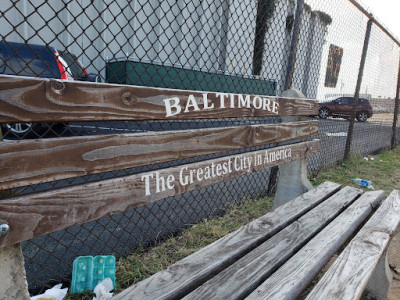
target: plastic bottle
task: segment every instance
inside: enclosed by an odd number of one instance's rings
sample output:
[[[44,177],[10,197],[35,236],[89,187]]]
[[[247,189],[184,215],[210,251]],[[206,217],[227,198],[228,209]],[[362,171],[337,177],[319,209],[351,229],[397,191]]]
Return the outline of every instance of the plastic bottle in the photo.
[[[365,187],[369,189],[374,189],[373,185],[372,187],[372,182],[370,181],[358,178],[354,178],[356,179],[351,179],[352,182],[360,186]]]

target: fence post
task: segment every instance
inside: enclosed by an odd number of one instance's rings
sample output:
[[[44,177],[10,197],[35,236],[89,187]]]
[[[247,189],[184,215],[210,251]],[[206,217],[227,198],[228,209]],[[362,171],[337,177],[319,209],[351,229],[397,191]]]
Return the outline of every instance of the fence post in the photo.
[[[356,87],[353,106],[351,116],[346,144],[345,148],[344,159],[348,159],[350,152],[353,133],[355,121],[356,113],[356,109],[358,105],[359,96],[362,80],[364,69],[368,48],[370,37],[372,24],[374,20],[371,14],[367,23],[367,27],[365,35],[364,43],[362,53],[357,82]]]
[[[14,245],[5,247],[0,249],[0,290],[3,295],[0,295],[1,299],[10,300],[20,299],[23,300],[29,300],[30,298],[26,279],[26,275],[23,256],[21,246],[19,243]],[[0,220],[0,238],[8,232],[4,230],[6,223]],[[0,143],[3,139],[2,138],[1,127],[0,130]]]
[[[396,91],[395,104],[393,121],[392,134],[391,144],[391,148],[392,150],[396,147],[397,135],[397,125],[399,109],[399,102],[400,94],[399,96],[400,84],[400,54],[399,57],[399,61],[398,78]]]

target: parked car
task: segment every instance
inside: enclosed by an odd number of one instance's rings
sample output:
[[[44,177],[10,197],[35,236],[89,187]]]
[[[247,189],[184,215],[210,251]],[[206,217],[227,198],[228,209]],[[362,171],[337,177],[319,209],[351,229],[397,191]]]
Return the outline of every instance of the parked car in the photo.
[[[341,117],[347,119],[351,117],[352,110],[354,102],[354,97],[341,97],[334,100],[327,102],[319,102],[319,118],[325,119],[328,117]],[[368,118],[372,117],[373,113],[373,107],[367,99],[363,98],[359,98],[358,104],[356,110],[356,119],[361,122],[366,122]]]
[[[87,73],[86,69],[81,64],[76,56],[67,51],[58,52],[53,46],[30,44],[24,43],[10,42],[2,40],[0,43],[0,74],[60,79],[65,80],[99,81],[99,76]],[[12,123],[2,125],[6,132],[10,131],[13,135],[22,137],[27,135],[33,125],[32,123]],[[60,123],[59,125],[63,125],[66,123]],[[38,127],[43,124],[37,124]]]

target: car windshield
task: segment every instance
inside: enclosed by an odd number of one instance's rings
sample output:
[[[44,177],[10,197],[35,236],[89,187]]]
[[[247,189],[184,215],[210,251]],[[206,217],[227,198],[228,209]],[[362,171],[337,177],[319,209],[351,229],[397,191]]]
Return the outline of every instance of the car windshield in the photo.
[[[79,61],[76,56],[68,52],[63,51],[65,52],[60,52],[60,56],[64,59],[68,66],[74,78],[82,78],[86,76],[85,71],[84,73],[84,68]]]

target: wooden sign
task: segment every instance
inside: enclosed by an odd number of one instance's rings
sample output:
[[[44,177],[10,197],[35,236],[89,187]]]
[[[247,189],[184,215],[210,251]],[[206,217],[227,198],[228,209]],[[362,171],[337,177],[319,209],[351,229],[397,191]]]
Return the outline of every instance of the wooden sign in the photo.
[[[86,136],[62,138],[13,141],[5,141],[0,144],[0,190],[22,186],[111,171],[136,167],[214,153],[247,148],[294,139],[304,139],[318,134],[318,120],[310,121],[263,125],[248,125],[232,127],[212,128],[192,130],[184,130],[130,134]]]
[[[72,82],[53,79],[23,77],[2,75],[0,79],[0,123],[25,122],[53,122],[86,121],[139,120],[176,120],[201,119],[285,116],[306,116],[318,114],[318,101],[305,99],[273,97],[268,96],[177,90],[124,85],[102,84],[86,82]]]
[[[299,159],[304,158],[319,151],[319,141],[311,141],[291,145],[244,153],[160,170],[90,183],[7,199],[0,200],[0,219],[6,221],[10,227],[10,231],[6,236],[0,237],[0,247],[10,245],[75,225],[80,224],[155,201],[217,183]]]

